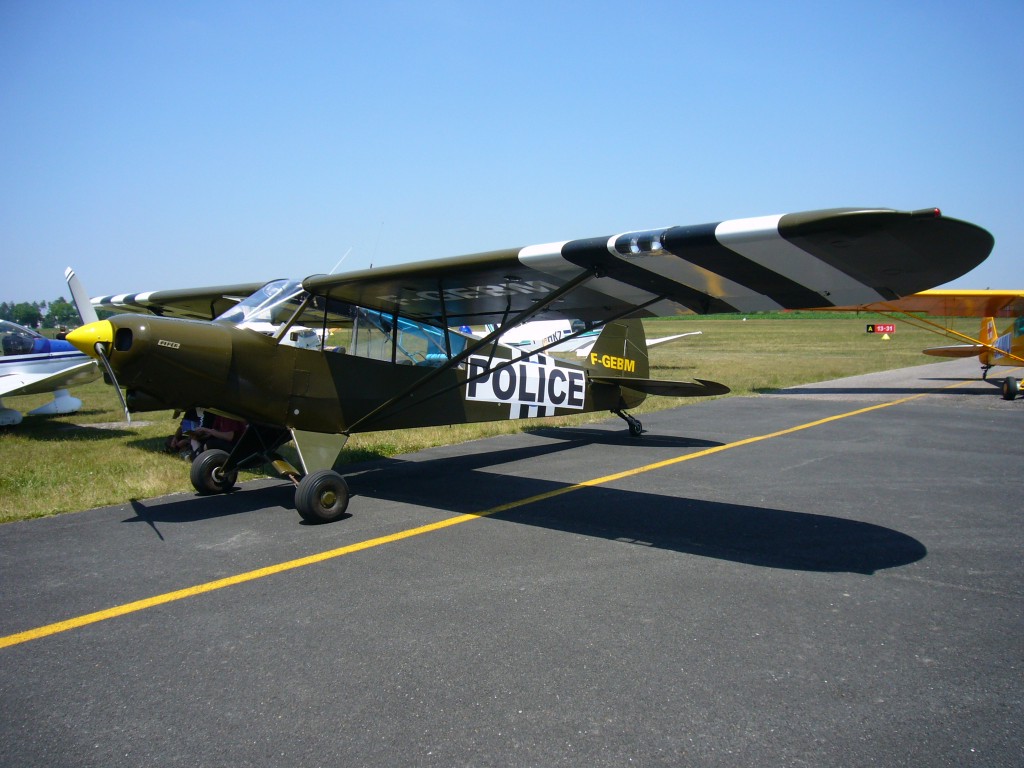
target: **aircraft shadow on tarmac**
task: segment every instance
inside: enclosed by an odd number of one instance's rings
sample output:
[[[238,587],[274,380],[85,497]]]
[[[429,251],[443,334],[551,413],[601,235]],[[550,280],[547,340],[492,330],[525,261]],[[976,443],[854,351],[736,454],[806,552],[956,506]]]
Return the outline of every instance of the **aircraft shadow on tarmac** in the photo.
[[[596,486],[487,516],[494,519],[771,568],[870,574],[881,569],[902,566],[924,558],[928,552],[921,542],[903,533],[874,524],[823,515],[725,503]],[[576,433],[567,443],[486,452],[415,461],[380,461],[348,477],[357,510],[360,497],[402,502],[458,513],[480,512],[516,499],[523,499],[566,487],[567,483],[487,471],[505,464],[594,443],[604,446],[610,441],[627,445],[629,440],[600,430],[570,430]],[[682,447],[705,448],[719,443],[668,437],[664,438]],[[555,430],[563,440],[569,430]]]
[[[486,518],[763,567],[795,570],[868,574],[916,562],[928,554],[923,544],[910,536],[883,526],[825,515],[594,486],[490,515]],[[508,474],[501,466],[529,460],[549,460],[561,452],[593,446],[630,445],[630,438],[601,430],[557,430],[557,439],[511,448],[437,456],[415,454],[407,459],[386,459],[352,466],[346,475],[353,494],[350,510],[358,515],[369,499],[397,502],[460,514],[479,513],[505,503],[565,488],[569,483]],[[286,482],[261,481],[228,495],[177,498],[155,504],[132,502],[136,516],[123,522],[146,522],[160,535],[158,522],[181,523],[244,513],[275,506],[294,510],[293,486]],[[718,443],[665,436],[674,447],[701,449]],[[643,465],[642,458],[629,466]],[[464,445],[449,449],[465,451]]]
[[[877,525],[830,516],[599,487],[592,487],[491,515],[487,518],[758,566],[792,570],[872,574],[878,570],[902,566],[923,559],[928,552],[921,542],[903,533]],[[520,478],[491,478],[490,482],[501,483],[508,498],[524,498],[560,488],[564,484]],[[359,495],[438,507],[446,500],[423,493],[382,492],[382,488],[364,489],[357,483]]]
[[[277,506],[294,510],[294,487],[289,481],[257,481],[259,487],[252,487],[253,483],[247,483],[248,489],[243,492],[237,490],[227,495],[203,496],[194,495],[175,497],[171,500],[141,501],[133,499],[130,504],[135,516],[121,520],[126,523],[146,523],[154,530],[160,539],[164,538],[158,527],[157,523],[187,523],[256,511],[268,507]]]
[[[464,473],[477,469],[525,460],[568,450],[588,444],[635,446],[637,440],[616,430],[543,428],[531,433],[551,440],[517,448],[474,452],[454,457],[421,461],[413,459],[393,458],[378,459],[346,466],[342,471],[348,478],[369,473],[385,482],[403,467],[413,468],[427,464],[445,463],[441,472],[458,471]],[[122,522],[145,522],[154,527],[157,522],[180,523],[221,517],[253,511],[270,506],[279,506],[294,510],[294,486],[286,481],[265,480],[258,483],[263,487],[259,492],[240,493],[236,491],[226,495],[165,497],[152,502],[130,501],[135,516]],[[651,438],[644,436],[645,444],[677,448],[702,448],[721,445],[715,442],[671,436]],[[423,493],[421,504],[432,506],[430,499]],[[496,481],[495,494],[501,494],[500,482]]]
[[[553,440],[565,441],[577,445],[585,444],[657,447],[690,448],[704,449],[721,445],[723,443],[667,434],[663,435],[646,431],[640,439],[619,428],[609,429],[578,427],[548,427],[542,426],[525,430],[529,434]]]

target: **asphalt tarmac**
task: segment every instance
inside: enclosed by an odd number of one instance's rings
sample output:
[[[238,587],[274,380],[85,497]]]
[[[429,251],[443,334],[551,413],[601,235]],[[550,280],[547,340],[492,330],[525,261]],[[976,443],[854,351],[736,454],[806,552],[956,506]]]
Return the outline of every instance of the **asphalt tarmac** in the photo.
[[[953,361],[753,397],[723,399],[643,416],[646,435],[631,439],[618,419],[579,429],[545,428],[355,467],[350,518],[327,526],[304,525],[294,510],[291,487],[276,481],[249,482],[229,496],[202,498],[186,494],[0,526],[0,766],[873,766],[1019,766],[1021,761],[1024,576],[1019,491],[1024,400],[1004,401],[970,361]]]

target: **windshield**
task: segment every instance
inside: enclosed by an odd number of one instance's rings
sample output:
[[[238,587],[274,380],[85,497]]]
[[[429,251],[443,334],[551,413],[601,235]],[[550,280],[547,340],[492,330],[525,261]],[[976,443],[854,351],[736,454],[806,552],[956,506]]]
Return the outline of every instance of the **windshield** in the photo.
[[[285,323],[292,322],[288,333],[281,337],[281,343],[308,349],[322,348],[325,338],[330,345],[343,343],[334,339],[334,332],[352,325],[353,310],[350,305],[316,296],[312,301],[307,301],[309,297],[302,287],[301,281],[281,279],[268,283],[250,296],[219,316],[216,321],[226,323],[271,336],[277,336]],[[303,306],[303,311],[296,316],[296,311]]]
[[[300,281],[283,279],[270,282],[242,301],[218,317],[217,321],[227,322],[242,327],[247,327],[265,332],[287,321],[298,307],[305,295]]]

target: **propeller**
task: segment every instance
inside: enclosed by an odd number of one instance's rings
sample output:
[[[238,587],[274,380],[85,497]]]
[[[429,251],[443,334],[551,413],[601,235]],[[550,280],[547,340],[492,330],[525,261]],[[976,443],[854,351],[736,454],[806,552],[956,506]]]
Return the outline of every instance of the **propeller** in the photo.
[[[72,296],[73,301],[79,313],[83,325],[98,321],[98,316],[84,287],[81,281],[77,276],[73,268],[69,266],[65,271],[65,278]]]
[[[131,423],[130,413],[118,381],[108,357],[108,349],[113,343],[114,329],[110,321],[102,320],[84,325],[68,333],[66,340],[82,352],[99,361],[118,394],[119,399],[124,409],[127,422]]]
[[[115,390],[122,405],[125,415],[127,423],[131,425],[131,418],[129,409],[125,398],[115,374],[106,353],[106,348],[103,341],[97,341],[94,345],[95,357],[100,361]]]

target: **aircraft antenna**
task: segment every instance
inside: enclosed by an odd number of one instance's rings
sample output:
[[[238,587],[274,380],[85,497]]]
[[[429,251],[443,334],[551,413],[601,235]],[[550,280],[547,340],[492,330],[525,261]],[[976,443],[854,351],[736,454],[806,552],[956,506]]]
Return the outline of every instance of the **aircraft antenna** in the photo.
[[[376,256],[381,236],[385,222],[382,220],[378,229],[378,232],[371,257],[371,269],[372,267],[372,263]]]

